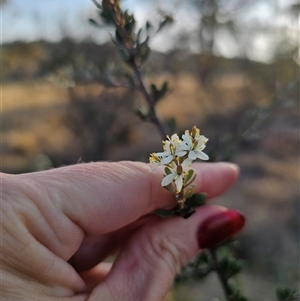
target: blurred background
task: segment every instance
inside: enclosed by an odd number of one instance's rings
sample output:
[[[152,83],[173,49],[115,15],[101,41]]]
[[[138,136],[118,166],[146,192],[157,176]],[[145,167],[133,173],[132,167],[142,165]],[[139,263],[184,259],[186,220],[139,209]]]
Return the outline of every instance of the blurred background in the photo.
[[[211,202],[243,210],[249,223],[239,238],[238,256],[244,259],[246,268],[241,278],[241,286],[252,300],[274,300],[276,287],[288,285],[298,288],[299,284],[299,100],[299,1],[285,0],[170,0],[151,1],[123,0],[123,8],[135,14],[139,28],[149,20],[153,25],[167,15],[173,21],[150,41],[151,55],[143,70],[148,84],[153,82],[159,86],[167,80],[171,91],[160,101],[157,108],[159,116],[168,124],[174,124],[175,117],[178,132],[196,125],[209,140],[207,150],[214,160],[229,160],[240,165],[242,174],[236,185],[224,196]],[[138,91],[108,86],[109,73],[119,74],[129,72],[122,63],[115,45],[111,41],[113,29],[101,25],[96,8],[89,0],[44,1],[32,0],[0,0],[2,25],[1,39],[1,107],[1,171],[11,173],[32,172],[82,162],[105,160],[130,160],[147,161],[150,153],[161,149],[161,138],[153,125],[141,121],[135,112],[144,102]],[[202,286],[194,282],[174,289],[171,300],[209,300],[222,295],[218,282],[211,275]],[[97,20],[100,24],[97,29],[88,19]]]

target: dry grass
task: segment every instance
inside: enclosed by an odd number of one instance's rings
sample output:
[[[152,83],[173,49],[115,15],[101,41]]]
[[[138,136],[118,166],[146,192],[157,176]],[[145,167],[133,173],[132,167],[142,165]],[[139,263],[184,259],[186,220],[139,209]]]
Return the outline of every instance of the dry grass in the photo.
[[[52,106],[58,104],[65,103],[67,100],[67,91],[64,89],[55,88],[54,86],[49,83],[45,82],[27,82],[23,83],[14,83],[6,84],[1,87],[2,91],[2,110],[4,114],[9,110],[17,110],[33,108],[38,108]]]

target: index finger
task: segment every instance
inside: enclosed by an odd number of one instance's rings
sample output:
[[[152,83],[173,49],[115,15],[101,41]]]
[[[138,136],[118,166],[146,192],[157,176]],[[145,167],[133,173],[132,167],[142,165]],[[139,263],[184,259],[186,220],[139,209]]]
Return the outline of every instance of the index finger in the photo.
[[[117,163],[108,162],[81,164],[35,173],[20,176],[26,181],[34,181],[36,187],[42,187],[47,189],[47,194],[49,198],[61,212],[78,225],[88,234],[99,235],[116,230],[159,208],[174,207],[176,203],[172,194],[164,189],[160,183],[163,176],[163,170],[159,169],[149,173],[149,165],[144,163],[125,161]],[[196,185],[195,192],[206,192],[209,198],[218,195],[223,192],[233,184],[239,171],[235,165],[226,163],[194,163],[193,168],[198,175],[195,181]]]

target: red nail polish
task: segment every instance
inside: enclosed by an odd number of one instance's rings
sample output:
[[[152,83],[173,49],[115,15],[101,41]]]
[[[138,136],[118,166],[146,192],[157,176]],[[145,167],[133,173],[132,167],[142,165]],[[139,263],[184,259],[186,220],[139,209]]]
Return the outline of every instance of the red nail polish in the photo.
[[[221,211],[207,218],[200,226],[198,230],[197,237],[199,246],[201,249],[208,248],[212,247],[224,240],[231,237],[235,234],[243,227],[245,223],[245,219],[243,215],[239,212],[235,210],[227,210],[225,211]]]

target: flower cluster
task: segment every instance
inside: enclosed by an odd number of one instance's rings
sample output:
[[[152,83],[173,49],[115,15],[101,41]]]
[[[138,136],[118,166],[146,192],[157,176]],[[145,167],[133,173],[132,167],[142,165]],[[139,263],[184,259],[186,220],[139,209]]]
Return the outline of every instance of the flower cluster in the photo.
[[[198,158],[202,160],[208,160],[209,158],[203,151],[203,150],[208,139],[202,135],[200,135],[200,131],[197,127],[193,127],[191,131],[186,130],[181,140],[177,134],[173,134],[171,137],[167,136],[167,140],[163,141],[163,152],[155,153],[151,153],[149,160],[154,167],[154,169],[159,166],[165,166],[165,175],[161,182],[161,185],[173,193],[179,202],[182,202],[192,194],[194,186],[192,185],[188,187],[194,180],[196,176],[191,168],[190,169],[192,162]]]

